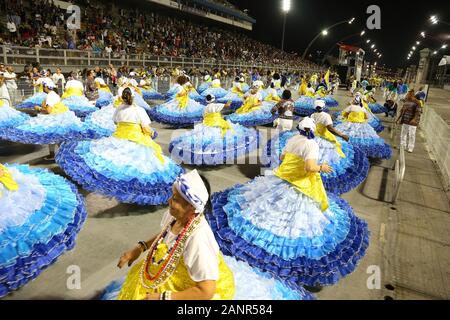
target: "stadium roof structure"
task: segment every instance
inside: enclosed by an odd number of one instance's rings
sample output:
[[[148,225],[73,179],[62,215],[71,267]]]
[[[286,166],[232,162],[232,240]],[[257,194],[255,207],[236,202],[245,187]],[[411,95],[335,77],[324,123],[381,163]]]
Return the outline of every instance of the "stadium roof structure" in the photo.
[[[255,19],[236,9],[233,9],[219,3],[208,0],[190,0],[190,2],[201,5],[208,8],[221,12],[234,17],[254,24],[256,21]]]

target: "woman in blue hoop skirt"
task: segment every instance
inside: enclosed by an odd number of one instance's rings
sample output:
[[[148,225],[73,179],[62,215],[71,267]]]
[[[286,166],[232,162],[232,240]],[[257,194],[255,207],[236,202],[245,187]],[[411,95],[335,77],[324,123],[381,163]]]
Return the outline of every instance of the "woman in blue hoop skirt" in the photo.
[[[244,77],[236,77],[234,83],[233,81],[233,86],[229,92],[228,91],[227,95],[219,99],[217,99],[218,103],[222,103],[225,104],[229,102],[231,102],[230,109],[231,110],[235,111],[236,110],[242,106],[244,102],[244,94],[249,90],[247,89],[248,85],[243,81],[245,81]]]
[[[77,80],[69,80],[66,84],[64,93],[61,97],[62,103],[68,107],[70,111],[73,111],[78,117],[83,118],[92,113],[98,110],[88,99],[84,94],[84,88],[83,83]]]
[[[74,185],[63,178],[45,169],[31,168],[25,165],[0,165],[0,298],[18,289],[37,277],[46,268],[52,264],[65,252],[72,249],[75,244],[75,240],[84,222],[87,215],[84,205],[84,201]]]
[[[95,106],[100,109],[101,108],[105,107],[112,104],[114,98],[109,87],[108,86],[102,78],[97,78],[96,77],[95,82],[98,88],[98,91],[99,97],[96,102]]]
[[[313,139],[315,127],[313,120],[306,118],[298,125],[300,134],[290,139],[283,153],[281,166],[271,175],[256,178],[247,184],[235,186],[228,190],[214,195],[212,214],[207,216],[223,253],[247,262],[253,267],[299,285],[314,286],[326,286],[335,284],[342,278],[353,272],[364,255],[369,243],[369,233],[367,223],[356,216],[347,202],[334,195],[326,193],[320,176],[321,172],[330,173],[333,169],[325,164],[318,165],[319,153],[319,146]]]
[[[218,99],[225,97],[228,93],[228,91],[222,88],[221,85],[220,79],[216,79],[214,80],[213,80],[210,87],[201,93],[201,95],[205,98],[207,97],[205,96],[211,95],[215,96]]]
[[[179,160],[186,164],[197,165],[211,165],[234,164],[236,159],[244,156],[258,147],[259,136],[257,131],[251,128],[247,128],[224,120],[221,115],[222,109],[230,107],[230,103],[226,104],[215,103],[215,97],[209,94],[206,98],[208,103],[205,110],[203,123],[195,125],[194,129],[172,140],[168,148],[172,158]]]
[[[14,109],[9,106],[9,102],[8,100],[0,99],[0,129],[8,127],[14,127],[24,122],[30,118],[27,114],[21,112]],[[1,82],[0,85],[1,87]]]
[[[342,113],[344,120],[343,122],[336,126],[336,129],[342,132],[350,138],[350,143],[351,143],[365,153],[368,158],[390,159],[392,155],[392,150],[390,146],[386,144],[384,140],[380,138],[372,127],[367,121],[369,117],[369,113],[366,108],[363,107],[363,103],[360,96],[356,96],[352,105],[344,109]]]
[[[149,114],[152,120],[175,127],[182,127],[191,126],[197,122],[201,122],[203,118],[203,114],[205,106],[188,97],[188,93],[192,87],[188,83],[188,79],[185,75],[178,76],[177,83],[179,84],[177,93],[173,99],[150,110]]]
[[[163,95],[158,92],[152,87],[152,83],[151,79],[142,79],[139,84],[139,89],[142,91],[143,99],[147,101],[156,100],[164,100],[164,99]]]
[[[166,203],[171,195],[171,187],[178,175],[182,172],[182,168],[177,165],[170,159],[163,155],[161,147],[151,139],[152,131],[150,127],[150,120],[143,109],[133,104],[132,92],[131,88],[125,88],[122,94],[123,104],[115,111],[114,118],[117,127],[113,136],[91,141],[69,141],[61,145],[56,157],[56,161],[63,170],[86,190],[115,198],[122,203],[134,203],[142,205],[157,205]]]
[[[364,93],[364,102],[367,103],[370,109],[373,114],[378,114],[387,113],[387,108],[383,105],[380,104],[375,100],[372,86],[368,86],[367,85],[366,90]]]
[[[15,107],[17,109],[22,110],[32,110],[37,106],[42,106],[42,105],[45,100],[47,95],[43,90],[43,84],[44,79],[51,79],[45,76],[45,72],[43,72],[42,77],[37,79],[33,86],[37,88],[37,92],[30,97],[26,99]]]
[[[345,135],[333,128],[333,123],[330,115],[323,111],[325,107],[324,101],[318,100],[316,103],[316,112],[311,117],[316,124],[315,141],[319,146],[319,162],[329,164],[333,170],[331,173],[321,173],[321,177],[326,190],[331,193],[339,195],[349,192],[361,184],[367,178],[369,169],[369,162],[364,152],[346,141],[350,139]],[[280,157],[286,145],[290,139],[298,134],[298,132],[290,131],[284,131],[268,142],[263,154],[262,163],[273,168],[279,167],[280,161]]]
[[[60,97],[53,90],[55,87],[54,82],[47,78],[44,82],[44,91],[47,95],[46,99],[42,107],[35,107],[42,113],[37,116],[29,118],[17,126],[6,128],[0,131],[0,139],[27,144],[58,144],[66,140],[86,138],[92,138],[94,135],[80,119],[62,103]]]

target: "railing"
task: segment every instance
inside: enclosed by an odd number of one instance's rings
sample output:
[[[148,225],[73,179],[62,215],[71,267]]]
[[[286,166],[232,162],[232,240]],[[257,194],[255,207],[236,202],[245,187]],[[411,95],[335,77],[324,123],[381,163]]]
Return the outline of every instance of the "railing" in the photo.
[[[395,175],[394,188],[394,192],[392,200],[392,204],[395,204],[398,199],[401,185],[404,179],[406,167],[405,153],[404,148],[400,146],[399,157],[396,161],[395,166]]]
[[[88,68],[94,66],[106,67],[110,64],[117,66],[126,64],[131,67],[147,67],[152,66],[175,67],[189,68],[193,67],[204,68],[233,68],[240,69],[261,68],[273,70],[292,71],[298,71],[304,73],[321,72],[325,70],[317,66],[311,67],[310,66],[294,67],[278,65],[269,65],[262,63],[251,63],[239,61],[231,61],[208,59],[177,57],[158,56],[146,54],[132,54],[126,55],[99,53],[93,51],[89,51],[58,49],[48,49],[8,46],[3,46],[0,46],[0,58],[2,62],[8,65],[20,66],[37,62],[46,67]]]
[[[450,126],[432,109],[425,105],[425,111],[421,123],[423,133],[424,132],[428,147],[434,157],[436,162],[439,167],[442,174],[446,191],[450,191]]]

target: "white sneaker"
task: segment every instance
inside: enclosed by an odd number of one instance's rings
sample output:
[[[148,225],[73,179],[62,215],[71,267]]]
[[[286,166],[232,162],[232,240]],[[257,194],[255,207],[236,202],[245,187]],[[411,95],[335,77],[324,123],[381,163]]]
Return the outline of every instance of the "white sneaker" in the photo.
[[[408,150],[408,153],[413,153],[413,150]]]

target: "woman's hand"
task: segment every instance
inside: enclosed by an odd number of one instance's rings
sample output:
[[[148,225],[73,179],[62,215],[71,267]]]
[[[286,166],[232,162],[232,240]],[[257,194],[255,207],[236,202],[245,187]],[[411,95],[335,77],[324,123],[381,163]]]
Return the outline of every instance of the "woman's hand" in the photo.
[[[319,167],[321,168],[320,172],[322,172],[328,174],[332,173],[333,171],[332,167],[331,167],[326,163],[324,164],[323,164]]]
[[[117,266],[121,269],[125,264],[128,264],[128,268],[129,267],[139,258],[142,253],[142,249],[139,247],[135,247],[135,248],[122,254],[122,256],[121,256]]]
[[[144,300],[160,300],[160,294],[158,293],[147,293],[147,294]]]

